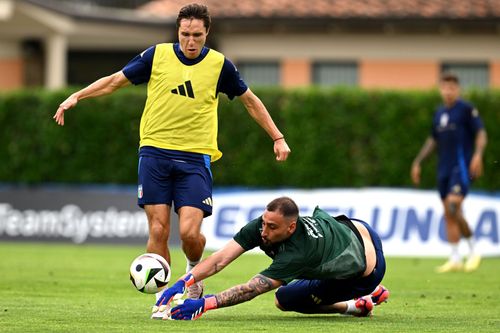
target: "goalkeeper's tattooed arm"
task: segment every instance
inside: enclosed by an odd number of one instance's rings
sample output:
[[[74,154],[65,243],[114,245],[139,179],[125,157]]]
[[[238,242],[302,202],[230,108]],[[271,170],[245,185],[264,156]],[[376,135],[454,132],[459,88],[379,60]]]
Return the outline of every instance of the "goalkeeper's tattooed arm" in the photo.
[[[217,300],[217,306],[218,308],[230,306],[244,302],[250,300],[259,295],[274,289],[282,285],[282,282],[277,280],[272,279],[260,274],[258,274],[245,284],[238,285],[231,288],[216,295],[215,296]]]

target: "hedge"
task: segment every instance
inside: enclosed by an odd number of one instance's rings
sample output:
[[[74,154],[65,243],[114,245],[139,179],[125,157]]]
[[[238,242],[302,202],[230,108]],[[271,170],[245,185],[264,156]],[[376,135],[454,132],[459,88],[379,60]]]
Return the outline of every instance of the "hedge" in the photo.
[[[327,89],[309,88],[300,90],[260,89],[254,90],[268,108],[273,118],[285,135],[292,152],[287,162],[278,164],[274,159],[272,140],[249,116],[241,103],[221,97],[219,109],[219,146],[224,154],[223,158],[212,165],[215,186],[282,187],[310,188],[379,186],[411,187],[409,173],[412,160],[429,134],[432,114],[440,99],[437,91],[370,91],[354,89]],[[60,183],[135,184],[137,176],[137,155],[139,123],[145,99],[144,88],[127,88],[108,96],[81,101],[77,108],[66,112],[66,126],[58,127],[52,118],[59,103],[76,88],[53,92],[29,90],[0,94],[0,157],[0,182],[29,184]],[[500,132],[496,128],[500,122],[500,91],[471,91],[464,96],[477,106],[486,125],[489,141],[485,156],[485,175],[473,184],[476,190],[497,191],[500,187]],[[434,188],[436,157],[423,163],[422,188]]]

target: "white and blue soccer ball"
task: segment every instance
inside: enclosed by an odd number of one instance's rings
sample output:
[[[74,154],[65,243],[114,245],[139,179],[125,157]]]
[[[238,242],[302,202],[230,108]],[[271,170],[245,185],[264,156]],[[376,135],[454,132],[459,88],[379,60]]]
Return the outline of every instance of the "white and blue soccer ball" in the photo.
[[[142,293],[154,294],[166,288],[168,283],[170,280],[171,272],[170,267],[166,260],[162,256],[152,253],[146,253],[137,257],[132,263],[130,267],[130,279],[135,288]]]

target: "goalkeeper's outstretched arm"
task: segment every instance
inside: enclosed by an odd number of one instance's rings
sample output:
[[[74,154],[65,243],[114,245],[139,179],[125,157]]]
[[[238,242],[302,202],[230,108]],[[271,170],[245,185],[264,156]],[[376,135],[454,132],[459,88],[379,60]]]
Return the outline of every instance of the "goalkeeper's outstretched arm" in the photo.
[[[190,273],[194,276],[195,281],[199,281],[207,278],[219,272],[225,268],[229,264],[245,252],[244,248],[234,240],[230,240],[224,247],[211,255],[202,261],[193,268]]]
[[[250,300],[259,295],[274,289],[282,285],[282,281],[272,279],[260,274],[258,274],[246,283],[235,286],[215,295],[217,302],[217,308],[230,306]],[[191,272],[195,281],[199,281],[218,273],[239,256],[245,252],[244,248],[234,240],[231,240],[221,249],[205,259],[193,268]]]
[[[257,274],[257,275],[247,282],[247,283],[235,286],[215,295],[217,302],[217,308],[225,307],[234,305],[248,301],[254,298],[259,295],[269,291],[277,288],[282,285],[281,281],[272,279],[261,274]]]
[[[205,259],[198,264],[189,272],[183,276],[174,284],[170,287],[166,289],[158,299],[155,305],[152,309],[153,313],[159,311],[163,311],[165,308],[173,299],[178,294],[183,294],[189,286],[195,283],[213,275],[219,272],[235,259],[246,251],[235,241],[231,240],[221,249]]]
[[[258,274],[248,282],[231,288],[216,295],[207,295],[200,299],[188,299],[171,310],[171,318],[175,320],[194,320],[202,316],[206,311],[234,305],[248,301],[259,295],[276,288],[280,286],[282,282],[267,277],[261,274]]]

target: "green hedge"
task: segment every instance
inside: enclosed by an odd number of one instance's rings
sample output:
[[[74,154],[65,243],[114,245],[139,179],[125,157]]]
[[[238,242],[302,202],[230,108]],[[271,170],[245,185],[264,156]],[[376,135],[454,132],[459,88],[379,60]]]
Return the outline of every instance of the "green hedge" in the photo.
[[[320,187],[411,186],[409,175],[411,162],[429,133],[432,114],[440,99],[436,91],[413,92],[405,91],[368,91],[352,89],[323,90],[311,88],[302,90],[256,90],[285,136],[293,152],[286,163],[275,163],[270,138],[249,116],[240,102],[221,98],[219,110],[219,145],[224,154],[221,160],[213,164],[215,186],[285,187],[312,188]],[[40,91],[19,91],[0,95],[0,157],[0,182],[34,184],[51,182],[72,183],[136,184],[139,121],[145,100],[144,88],[126,88],[110,96],[81,101],[77,108],[67,112],[65,127],[56,126],[52,118],[58,105],[75,89],[54,92]],[[485,156],[485,175],[475,183],[474,188],[497,192],[500,187],[500,134],[496,127],[500,122],[500,91],[474,91],[466,95],[479,109],[487,127],[489,143]],[[424,163],[422,188],[434,188],[436,157]]]

